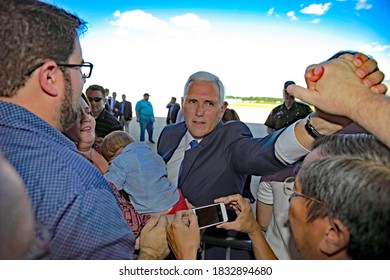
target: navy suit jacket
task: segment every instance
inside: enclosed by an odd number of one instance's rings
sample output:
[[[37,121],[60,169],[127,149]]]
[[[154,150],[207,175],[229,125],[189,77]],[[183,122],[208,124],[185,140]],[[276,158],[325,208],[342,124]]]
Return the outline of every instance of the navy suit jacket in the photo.
[[[177,115],[180,108],[180,106],[177,102],[172,109],[171,116],[170,118],[170,107],[171,103],[167,105],[167,108],[169,108],[168,113],[166,120],[166,122],[167,124],[176,123]]]
[[[179,185],[185,197],[195,206],[201,206],[213,203],[213,200],[220,197],[235,194],[243,194],[246,177],[249,175],[262,175],[271,174],[287,167],[274,156],[274,143],[282,131],[278,131],[263,138],[253,138],[251,131],[243,122],[237,121],[231,121],[226,123],[220,122],[214,130],[208,135],[202,139],[197,148],[193,149],[187,151],[182,165],[181,181]],[[187,130],[185,122],[171,125],[164,128],[160,135],[157,148],[158,154],[162,156],[165,162],[169,161]]]

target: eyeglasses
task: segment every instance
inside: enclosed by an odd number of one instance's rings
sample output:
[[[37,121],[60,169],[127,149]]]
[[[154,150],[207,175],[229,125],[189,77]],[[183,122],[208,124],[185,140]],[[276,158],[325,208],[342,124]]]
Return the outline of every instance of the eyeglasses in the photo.
[[[317,199],[306,195],[301,193],[301,192],[296,191],[295,186],[295,177],[290,177],[286,178],[283,185],[284,191],[284,192],[288,197],[289,195],[289,200],[290,200],[295,197],[299,196],[324,205],[325,205],[324,202],[321,201]]]
[[[104,98],[100,97],[88,97],[88,99],[90,102],[94,101],[95,102],[99,102]]]
[[[79,67],[81,73],[83,78],[90,78],[92,72],[93,66],[93,64],[88,62],[84,62],[81,64],[61,64],[57,63],[58,66],[66,67],[70,68],[74,68]]]
[[[88,62],[84,62],[81,64],[65,64],[57,63],[57,65],[63,67],[74,68],[79,67],[83,78],[90,78],[91,74],[92,74],[93,64]],[[44,64],[45,63],[40,63],[32,68],[32,70],[28,71],[26,75],[26,76],[30,76],[33,72]]]
[[[43,259],[47,257],[50,251],[50,243],[52,236],[52,235],[48,229],[44,224],[39,221],[35,221],[35,238],[27,255],[26,259],[31,260],[39,260]]]

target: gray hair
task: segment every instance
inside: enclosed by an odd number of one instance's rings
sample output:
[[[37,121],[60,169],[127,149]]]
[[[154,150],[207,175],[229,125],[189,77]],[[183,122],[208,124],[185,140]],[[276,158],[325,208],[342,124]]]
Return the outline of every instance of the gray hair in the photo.
[[[319,218],[328,216],[332,219],[337,218],[347,227],[350,233],[350,241],[347,249],[348,255],[354,259],[390,259],[390,241],[388,237],[390,222],[390,151],[380,142],[370,137],[348,135],[344,137],[336,137],[345,141],[344,153],[340,152],[336,155],[327,156],[304,165],[298,173],[297,180],[302,184],[302,194],[321,200],[322,204],[307,200],[308,210],[308,222],[312,222]],[[359,147],[359,152],[351,150],[347,151],[351,147]],[[363,142],[368,144],[364,149]]]
[[[223,84],[219,78],[215,75],[211,73],[204,71],[200,71],[191,75],[188,79],[185,85],[183,97],[185,101],[189,93],[188,92],[189,86],[190,86],[192,82],[207,82],[215,84],[217,86],[219,95],[219,103],[222,105],[225,99],[225,92]]]
[[[321,156],[342,155],[346,157],[352,157],[364,159],[372,159],[386,161],[390,161],[390,157],[388,148],[383,144],[376,139],[373,135],[362,133],[357,134],[335,134],[322,137],[316,139],[312,145],[312,149],[318,149]]]

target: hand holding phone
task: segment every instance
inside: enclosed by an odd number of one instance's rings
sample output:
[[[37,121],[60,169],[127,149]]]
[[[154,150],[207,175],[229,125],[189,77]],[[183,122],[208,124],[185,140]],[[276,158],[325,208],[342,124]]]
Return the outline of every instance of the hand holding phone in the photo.
[[[199,207],[191,209],[198,217],[198,224],[200,229],[205,228],[223,223],[228,221],[228,218],[226,210],[224,203],[215,203],[217,204],[213,204]]]

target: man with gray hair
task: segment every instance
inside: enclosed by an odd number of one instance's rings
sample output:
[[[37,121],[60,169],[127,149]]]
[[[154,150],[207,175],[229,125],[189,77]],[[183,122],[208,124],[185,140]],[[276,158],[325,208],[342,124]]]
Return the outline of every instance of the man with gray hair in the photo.
[[[220,121],[226,109],[224,86],[219,78],[212,73],[201,71],[190,76],[185,84],[182,102],[182,108],[185,122],[167,126],[162,130],[158,143],[157,151],[167,163],[169,179],[179,187],[189,202],[195,206],[201,206],[213,203],[215,198],[236,194],[242,194],[250,199],[254,199],[249,190],[244,189],[246,176],[251,175],[259,176],[276,172],[294,163],[308,153],[314,139],[306,124],[307,120],[300,120],[287,128],[276,132],[264,138],[253,138],[251,130],[241,121],[224,123]],[[343,127],[326,121],[313,115],[310,120],[310,125],[314,126],[319,134],[333,134]],[[211,246],[210,250],[206,249],[206,258],[216,259],[225,257],[225,249],[217,246]],[[254,258],[247,251],[232,249],[231,258],[243,259]],[[226,236],[226,232],[212,228],[206,231],[220,237]],[[229,236],[238,236],[236,232],[227,232]],[[192,145],[196,141],[198,145]]]

